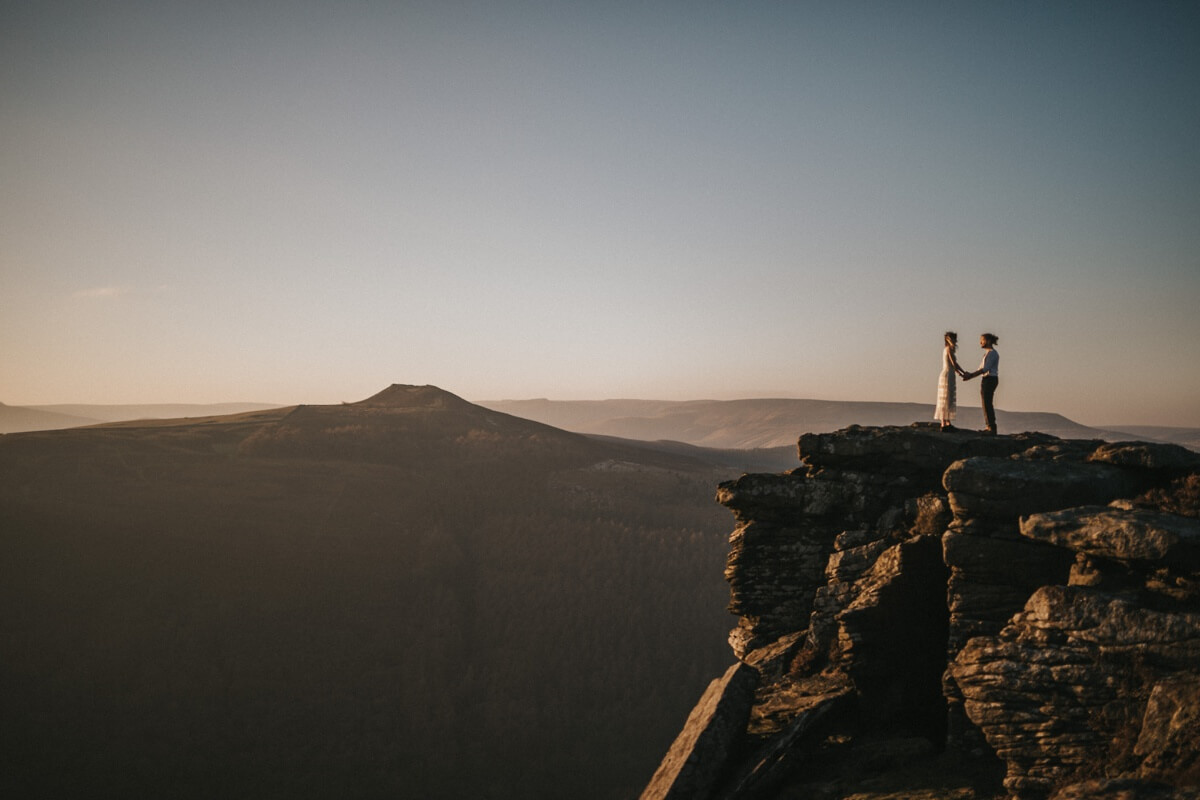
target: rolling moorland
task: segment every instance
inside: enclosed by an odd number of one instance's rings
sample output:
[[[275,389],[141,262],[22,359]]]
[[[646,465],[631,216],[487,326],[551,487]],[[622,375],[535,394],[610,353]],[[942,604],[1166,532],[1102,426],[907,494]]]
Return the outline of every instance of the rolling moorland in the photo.
[[[208,417],[271,409],[279,406],[268,404],[246,403],[119,405],[62,404],[43,406],[10,406],[0,402],[0,434],[40,430],[54,430],[113,422],[143,419],[166,419],[190,417]]]
[[[556,401],[541,399],[476,401],[478,405],[573,432],[647,441],[675,441],[702,447],[724,449],[786,448],[792,454],[799,434],[832,432],[856,424],[866,426],[904,425],[933,418],[930,404],[764,398],[726,401],[703,400],[687,401],[632,400]],[[213,405],[60,405],[21,407],[0,405],[0,433],[57,429],[133,419],[212,416],[278,407],[264,404],[236,403]],[[1101,439],[1108,441],[1136,440],[1175,443],[1200,452],[1200,428],[1172,427],[1121,424],[1097,428],[1085,426],[1056,413],[1005,411],[997,410],[1001,432],[1039,431],[1064,438]],[[982,425],[982,411],[973,407],[959,407],[959,425],[968,429]]]
[[[698,693],[728,661],[728,589],[722,577],[732,519],[712,500],[716,483],[747,470],[782,470],[778,453],[734,453],[581,436],[482,408],[433,387],[394,386],[360,403],[271,409],[222,416],[135,422],[0,436],[0,677],[5,687],[0,715],[0,789],[8,796],[628,798],[643,787]]]
[[[800,433],[829,433],[855,424],[863,426],[902,426],[933,419],[932,404],[840,401],[801,399],[769,399],[673,401],[634,400],[560,401],[536,399],[524,400],[480,401],[480,405],[571,431],[647,440],[674,440],[704,447],[745,449],[794,446]],[[1164,441],[1200,451],[1200,429],[1119,425],[1101,429],[1082,425],[1056,413],[1007,411],[997,410],[998,426],[1003,433],[1038,431],[1062,438],[1087,439]],[[983,427],[981,409],[959,406],[957,423],[964,428]]]

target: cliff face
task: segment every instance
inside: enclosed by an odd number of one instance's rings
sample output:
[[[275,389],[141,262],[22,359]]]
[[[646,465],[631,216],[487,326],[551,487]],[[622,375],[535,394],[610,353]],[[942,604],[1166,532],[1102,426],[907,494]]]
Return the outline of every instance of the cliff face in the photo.
[[[731,588],[731,610],[741,618],[729,638],[737,663],[711,685],[642,798],[847,797],[866,776],[910,775],[901,796],[1046,798],[1050,796],[1199,797],[1200,771],[1200,469],[1200,456],[1173,445],[1064,440],[1041,434],[988,437],[918,424],[910,427],[860,428],[800,437],[801,468],[780,475],[747,475],[719,486],[718,500],[736,514],[726,575]],[[923,779],[910,777],[919,762],[931,766]]]

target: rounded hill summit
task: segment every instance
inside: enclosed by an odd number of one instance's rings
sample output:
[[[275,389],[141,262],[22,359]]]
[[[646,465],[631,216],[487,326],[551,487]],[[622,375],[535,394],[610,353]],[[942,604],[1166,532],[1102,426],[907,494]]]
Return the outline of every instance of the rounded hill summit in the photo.
[[[422,408],[443,408],[469,406],[469,402],[453,394],[433,385],[420,386],[400,384],[393,384],[373,395],[350,405],[361,407]]]

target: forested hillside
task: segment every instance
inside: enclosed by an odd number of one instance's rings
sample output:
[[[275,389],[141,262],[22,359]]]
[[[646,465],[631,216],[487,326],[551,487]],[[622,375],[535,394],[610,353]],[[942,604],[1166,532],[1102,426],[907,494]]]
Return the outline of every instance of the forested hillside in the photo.
[[[715,483],[732,472],[700,460],[593,440],[490,412],[433,389],[338,407],[304,407],[209,419],[0,436],[0,666],[4,683],[2,788],[12,796],[626,798],[643,786],[698,692],[727,663],[728,595],[722,576],[730,519],[712,500]]]

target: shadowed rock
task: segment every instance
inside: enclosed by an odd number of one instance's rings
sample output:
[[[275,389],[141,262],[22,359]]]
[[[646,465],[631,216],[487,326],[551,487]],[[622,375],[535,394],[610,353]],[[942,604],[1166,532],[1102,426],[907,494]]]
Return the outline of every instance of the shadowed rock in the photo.
[[[1139,737],[1133,753],[1142,759],[1138,774],[1144,778],[1171,782],[1177,785],[1200,785],[1200,675],[1193,673],[1171,676],[1155,685],[1148,699]]]
[[[1087,781],[1066,786],[1055,793],[1050,800],[1200,800],[1200,788],[1178,788],[1162,783],[1131,778],[1120,778],[1108,780],[1103,779]]]
[[[853,706],[853,689],[848,681],[817,679],[806,681],[787,681],[778,686],[772,697],[775,717],[787,720],[776,728],[777,732],[743,761],[743,768],[717,796],[721,800],[762,796],[773,789],[793,771],[796,752],[822,730],[828,719]]]
[[[641,796],[641,800],[703,800],[710,796],[732,749],[744,735],[752,704],[757,677],[753,669],[739,662],[728,669],[723,677],[713,681],[689,716],[686,723]]]
[[[972,638],[949,669],[964,696],[966,713],[978,725],[997,754],[1009,764],[1005,785],[1016,797],[1043,798],[1066,777],[1132,753],[1134,722],[1142,717],[1149,691],[1157,681],[1200,664],[1200,614],[1154,612],[1128,600],[1077,587],[1046,587],[1039,589],[997,637]]]
[[[1089,457],[1089,461],[1104,463],[1125,467],[1154,470],[1193,471],[1200,469],[1200,454],[1175,444],[1138,442],[1118,442],[1100,445]]]
[[[837,616],[841,667],[851,676],[858,693],[863,715],[881,728],[899,726],[938,742],[945,736],[945,704],[939,680],[945,663],[947,612],[945,597],[946,570],[937,538],[920,537],[897,545],[881,555],[864,580],[859,583],[854,601]]]

